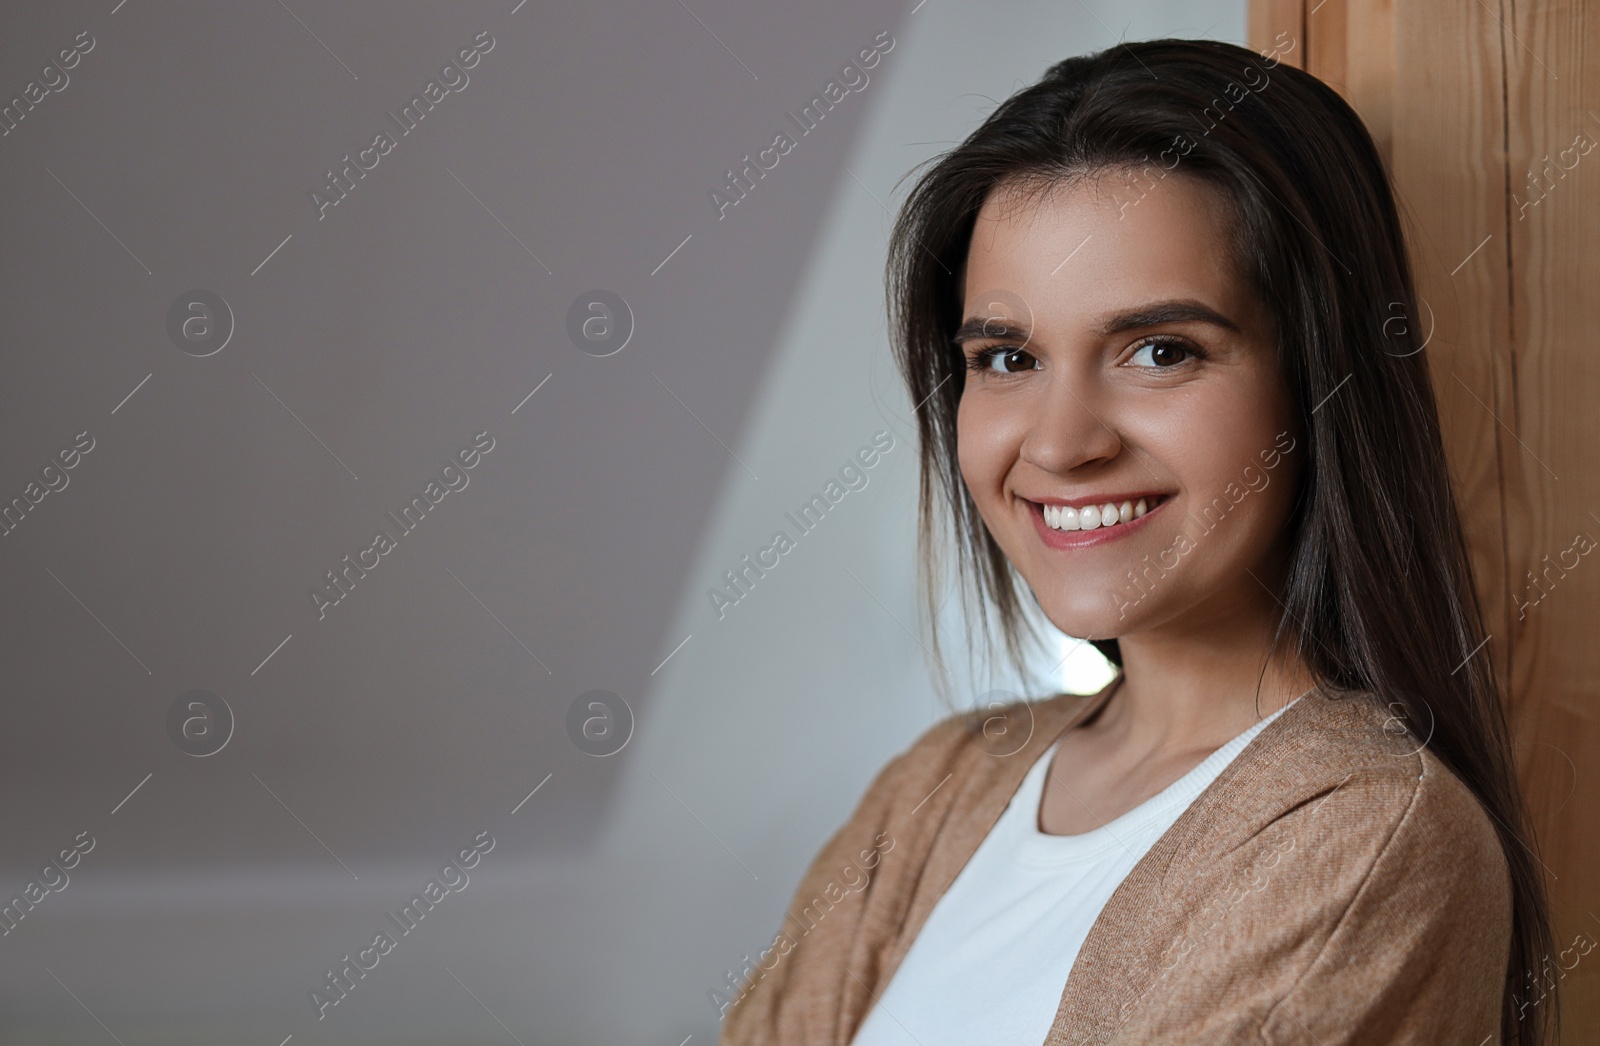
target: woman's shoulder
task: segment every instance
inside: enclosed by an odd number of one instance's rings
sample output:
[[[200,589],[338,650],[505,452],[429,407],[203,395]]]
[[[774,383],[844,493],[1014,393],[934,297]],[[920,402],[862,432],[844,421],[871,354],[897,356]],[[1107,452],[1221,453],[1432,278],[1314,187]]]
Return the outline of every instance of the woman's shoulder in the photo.
[[[1359,840],[1392,848],[1415,843],[1448,860],[1456,857],[1503,858],[1496,825],[1477,797],[1430,745],[1433,732],[1424,725],[1420,738],[1407,724],[1401,706],[1370,692],[1323,693],[1319,691],[1298,702],[1260,733],[1215,785],[1228,799],[1215,812],[1243,829],[1262,830],[1273,823],[1311,823],[1326,813],[1330,828],[1351,844]]]
[[[1353,1042],[1339,1028],[1394,1027],[1413,1019],[1463,1031],[1451,1042],[1495,1021],[1511,933],[1512,885],[1496,825],[1472,792],[1426,742],[1405,729],[1395,708],[1369,694],[1318,695],[1303,699],[1263,729],[1149,852],[1119,888],[1083,947],[1070,980],[1067,1011],[1076,1021],[1126,1023],[1129,1041],[1233,1041],[1247,1024],[1270,1040],[1313,1024],[1322,1042]]]
[[[1278,905],[1319,928],[1325,944],[1376,936],[1401,949],[1453,935],[1492,954],[1509,938],[1513,888],[1498,826],[1473,792],[1426,742],[1403,727],[1396,707],[1367,692],[1328,696],[1319,693],[1270,723],[1183,816],[1152,861],[1157,890],[1192,912],[1211,907],[1245,883],[1252,894],[1268,888]],[[1281,919],[1264,908],[1244,917],[1246,922]],[[1462,910],[1476,913],[1473,927],[1458,926]]]

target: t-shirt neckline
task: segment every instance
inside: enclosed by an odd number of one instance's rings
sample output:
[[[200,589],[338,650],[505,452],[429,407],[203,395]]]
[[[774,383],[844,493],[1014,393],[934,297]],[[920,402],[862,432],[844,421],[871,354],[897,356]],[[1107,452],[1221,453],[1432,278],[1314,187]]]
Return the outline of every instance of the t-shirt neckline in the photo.
[[[1060,739],[1055,739],[1035,761],[1003,816],[1014,826],[1015,855],[1022,863],[1059,865],[1092,859],[1127,844],[1123,841],[1165,817],[1172,821],[1272,722],[1302,698],[1296,698],[1230,739],[1166,788],[1108,822],[1086,832],[1064,835],[1043,832],[1038,825],[1045,780]],[[1016,807],[1020,800],[1025,815]]]

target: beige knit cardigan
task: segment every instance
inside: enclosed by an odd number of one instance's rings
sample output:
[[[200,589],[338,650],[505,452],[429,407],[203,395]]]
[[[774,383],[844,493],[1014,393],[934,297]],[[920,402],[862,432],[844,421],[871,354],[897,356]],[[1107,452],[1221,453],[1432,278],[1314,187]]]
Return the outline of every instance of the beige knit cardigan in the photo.
[[[1269,724],[1195,800],[1134,867],[1098,916],[1073,964],[1045,1045],[1163,1043],[1498,1044],[1511,929],[1512,895],[1508,869],[1491,818],[1465,786],[1372,695],[1317,693],[1306,695]],[[758,956],[724,1012],[720,1046],[847,1046],[937,902],[993,826],[1035,761],[1059,735],[1109,699],[1121,676],[1095,696],[1064,695],[989,712],[952,715],[930,728],[876,776],[851,817],[826,843],[802,878],[774,944]]]

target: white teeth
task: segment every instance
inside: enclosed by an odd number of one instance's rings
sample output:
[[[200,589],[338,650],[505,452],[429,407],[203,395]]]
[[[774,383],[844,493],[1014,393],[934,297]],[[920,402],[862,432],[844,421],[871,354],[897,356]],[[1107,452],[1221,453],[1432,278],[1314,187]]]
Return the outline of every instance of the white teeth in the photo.
[[[1085,506],[1081,508],[1061,505],[1042,505],[1044,522],[1052,529],[1063,531],[1090,530],[1126,523],[1145,515],[1152,508],[1147,498],[1140,498],[1136,502],[1124,501],[1119,504],[1111,503]]]

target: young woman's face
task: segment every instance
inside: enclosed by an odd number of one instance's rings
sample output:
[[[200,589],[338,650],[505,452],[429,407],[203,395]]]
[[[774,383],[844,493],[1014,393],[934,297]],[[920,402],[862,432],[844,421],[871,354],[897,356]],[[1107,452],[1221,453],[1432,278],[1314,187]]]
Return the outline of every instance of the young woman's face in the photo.
[[[1303,448],[1277,361],[1273,321],[1228,260],[1226,204],[1209,185],[1174,174],[1131,201],[1126,189],[1115,198],[1090,181],[1032,199],[998,188],[984,203],[976,222],[966,267],[963,326],[956,339],[970,364],[956,424],[961,472],[988,530],[1032,589],[1051,622],[1068,635],[1098,640],[1158,627],[1224,629],[1268,608],[1287,541],[1284,526],[1298,486]]]

